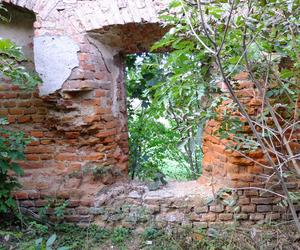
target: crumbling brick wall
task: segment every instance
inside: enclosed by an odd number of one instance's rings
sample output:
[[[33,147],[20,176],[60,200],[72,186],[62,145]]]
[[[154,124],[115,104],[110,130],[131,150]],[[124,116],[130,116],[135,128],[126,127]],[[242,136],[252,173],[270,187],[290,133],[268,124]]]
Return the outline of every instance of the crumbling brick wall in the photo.
[[[8,117],[12,129],[25,131],[27,135],[36,138],[25,150],[27,160],[20,163],[26,174],[19,179],[23,187],[21,192],[16,192],[16,198],[44,198],[48,196],[79,200],[85,204],[93,202],[95,194],[105,186],[127,177],[128,165],[128,148],[127,115],[125,99],[123,54],[147,51],[150,45],[161,37],[165,31],[158,23],[157,12],[162,6],[160,2],[144,1],[133,2],[129,1],[3,1],[9,9],[10,13],[16,12],[10,24],[3,24],[16,33],[23,24],[18,15],[28,15],[33,29],[26,32],[34,35],[31,44],[36,69],[44,82],[34,92],[25,92],[12,85],[4,78],[1,87],[1,115]],[[0,34],[17,42],[23,41],[6,33]]]
[[[34,210],[47,204],[46,196],[69,201],[67,221],[84,222],[100,218],[98,211],[101,206],[97,193],[119,180],[127,179],[128,149],[127,118],[125,99],[123,54],[147,51],[152,43],[160,38],[167,31],[159,25],[157,12],[163,7],[163,1],[87,1],[5,0],[8,4],[34,13],[37,20],[33,21],[35,65],[44,82],[34,92],[26,92],[11,85],[4,79],[0,91],[1,115],[8,117],[12,129],[21,130],[36,138],[26,149],[27,161],[21,162],[26,174],[20,178],[23,188],[14,195],[20,202],[21,207]],[[215,185],[215,191],[222,187],[245,187],[262,186],[261,180],[256,176],[264,171],[260,167],[236,153],[225,150],[224,142],[213,135],[218,126],[218,121],[209,121],[205,132],[204,145],[203,177],[199,180],[199,186],[210,188]],[[271,217],[275,219],[282,218],[283,214],[276,204],[277,200],[265,193],[254,190],[240,191],[238,195],[239,211],[232,211],[228,208],[217,204],[211,206],[203,205],[199,206],[195,203],[188,209],[184,206],[173,207],[172,202],[168,205],[159,202],[158,208],[154,209],[155,218],[164,217],[170,210],[179,212],[190,218],[191,223],[205,223],[219,221],[231,221],[237,212],[241,221],[256,221]],[[241,87],[240,92],[247,100],[252,99],[250,106],[254,109],[259,103],[253,96],[252,84],[242,75],[239,79]],[[144,203],[143,198],[129,198],[130,203],[137,199],[137,203],[150,209],[154,207],[151,201]],[[252,152],[250,156],[259,161],[264,162],[261,152]],[[126,192],[117,202],[121,203],[128,199]],[[298,183],[290,183],[290,188],[299,188]]]

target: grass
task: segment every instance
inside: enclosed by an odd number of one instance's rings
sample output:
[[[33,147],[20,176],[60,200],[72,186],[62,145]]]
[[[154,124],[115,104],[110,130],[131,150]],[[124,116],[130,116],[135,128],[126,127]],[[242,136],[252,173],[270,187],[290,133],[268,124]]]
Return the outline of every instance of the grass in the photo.
[[[59,249],[59,247],[66,247],[60,249],[88,250],[99,249],[104,250],[108,249],[133,250],[137,249],[154,250],[161,250],[204,249],[213,250],[221,249],[225,250],[238,249],[248,250],[263,249],[300,249],[300,237],[292,226],[287,226],[277,227],[269,225],[258,226],[250,228],[229,227],[218,229],[210,229],[205,231],[195,228],[179,226],[172,229],[159,229],[153,226],[149,226],[142,230],[132,230],[122,227],[118,227],[110,229],[101,228],[94,225],[84,228],[75,225],[67,224],[59,224],[54,226],[50,226],[33,221],[25,220],[23,224],[11,222],[7,222],[1,223],[0,230],[0,250],[10,249],[31,250],[44,249],[35,247],[38,239],[46,245],[46,242],[55,239],[49,250]]]

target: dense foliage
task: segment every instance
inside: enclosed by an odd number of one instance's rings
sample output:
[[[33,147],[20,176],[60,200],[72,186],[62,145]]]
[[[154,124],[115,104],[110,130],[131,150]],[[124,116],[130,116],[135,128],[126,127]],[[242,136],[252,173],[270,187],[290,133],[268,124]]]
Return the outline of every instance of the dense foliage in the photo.
[[[268,170],[270,175],[259,176],[266,183],[276,181],[281,185],[285,203],[289,205],[292,215],[300,232],[300,224],[293,205],[299,196],[287,190],[286,180],[290,177],[300,179],[300,168],[298,163],[300,158],[299,152],[294,145],[299,143],[299,99],[300,91],[299,87],[300,65],[300,36],[299,31],[300,21],[300,2],[296,0],[285,1],[281,0],[242,1],[236,0],[228,1],[218,0],[210,2],[187,0],[174,0],[162,17],[166,25],[173,27],[154,48],[169,47],[175,50],[179,55],[189,46],[194,53],[188,59],[197,58],[196,63],[190,62],[178,79],[181,79],[196,72],[201,75],[197,80],[197,84],[207,86],[207,98],[211,100],[214,95],[210,95],[221,81],[228,90],[226,94],[229,98],[225,109],[219,115],[223,123],[220,132],[221,136],[233,138],[236,143],[232,145],[232,150],[236,150],[243,154],[259,147],[267,160],[266,164],[259,165]],[[239,84],[234,77],[239,72],[247,72],[254,85],[257,99],[261,101],[258,114],[254,115],[240,97],[237,91]],[[241,120],[245,122],[253,134],[246,134],[241,132]],[[207,71],[210,76],[204,85],[201,81]],[[210,58],[208,66],[202,62],[205,57],[204,63]],[[177,48],[180,43],[184,44],[177,52]]]
[[[164,80],[163,68],[161,68],[161,63],[165,61],[168,55],[152,54],[143,54],[141,55],[132,55],[127,57],[127,100],[129,121],[130,151],[130,171],[132,179],[136,177],[140,179],[153,179],[157,173],[164,173],[167,177],[175,179],[183,179],[190,178],[191,174],[189,170],[185,156],[177,145],[181,136],[178,130],[175,129],[176,124],[164,115],[165,111],[159,106],[155,100],[155,91],[154,87],[159,83]]]
[[[16,161],[24,159],[24,148],[32,139],[25,136],[24,132],[20,131],[18,132],[9,130],[7,119],[2,117],[0,120],[0,214],[5,213],[12,209],[15,210],[16,206],[15,202],[11,196],[11,191],[12,191],[20,186],[15,175],[21,175],[23,172]],[[23,89],[29,89],[35,86],[40,82],[39,77],[35,74],[30,73],[21,65],[25,60],[20,47],[17,47],[14,43],[9,40],[0,38],[0,76],[3,80],[5,78],[11,80],[12,83],[17,85]],[[6,10],[0,6],[0,11],[4,11]],[[0,19],[5,20],[1,15],[0,14]]]
[[[130,168],[133,178],[136,174],[140,178],[151,178],[157,172],[162,172],[168,177],[174,179],[195,179],[201,175],[202,145],[202,135],[205,122],[209,119],[216,117],[216,109],[221,102],[223,96],[216,96],[218,89],[207,88],[210,80],[209,72],[210,64],[210,58],[205,58],[202,53],[196,53],[193,42],[178,41],[169,53],[163,54],[150,54],[136,55],[127,57],[127,88],[129,119],[130,150],[131,154],[130,163]],[[200,65],[201,70],[197,70]]]
[[[300,231],[300,225],[292,204],[298,201],[299,194],[288,191],[286,183],[289,177],[300,178],[300,168],[298,164],[300,157],[295,144],[299,143],[299,115],[300,37],[299,33],[300,3],[296,0],[285,1],[281,0],[241,1],[236,0],[228,1],[219,0],[211,2],[188,0],[173,0],[161,17],[167,26],[172,27],[162,40],[153,46],[153,52],[157,49],[168,49],[170,53],[159,60],[154,75],[149,77],[146,70],[144,76],[146,85],[137,85],[149,90],[143,91],[143,98],[150,96],[150,104],[155,107],[154,112],[150,112],[151,116],[143,117],[140,124],[147,125],[145,121],[152,118],[156,119],[163,117],[172,122],[172,131],[177,131],[181,136],[177,143],[183,145],[186,161],[194,179],[201,172],[199,166],[201,142],[201,132],[206,121],[210,119],[217,119],[222,122],[218,133],[221,138],[231,138],[236,143],[228,144],[229,149],[239,152],[243,155],[252,150],[261,149],[269,163],[259,165],[268,170],[270,174],[259,177],[266,182],[279,181],[285,198],[283,203],[288,204]],[[238,95],[239,83],[235,79],[236,74],[246,72],[253,83],[257,97],[261,102],[258,114],[254,114]],[[222,81],[228,91],[222,92],[218,87]],[[243,132],[243,126],[248,126],[252,134]],[[220,109],[220,104],[227,107]]]

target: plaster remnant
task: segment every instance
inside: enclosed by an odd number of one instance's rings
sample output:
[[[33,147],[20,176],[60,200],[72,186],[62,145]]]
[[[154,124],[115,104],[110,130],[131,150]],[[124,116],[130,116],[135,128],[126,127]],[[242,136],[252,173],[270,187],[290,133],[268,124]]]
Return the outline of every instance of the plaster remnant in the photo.
[[[74,68],[79,66],[79,59],[77,53],[80,49],[78,45],[72,39],[67,36],[43,36],[34,38],[34,54],[36,70],[40,75],[44,83],[40,87],[40,95],[42,96],[51,94],[60,89],[65,81],[68,79],[71,73]]]
[[[112,113],[114,117],[118,116],[120,110],[118,102],[118,89],[117,84],[118,86],[117,79],[118,77],[121,69],[114,63],[114,56],[119,54],[119,50],[106,46],[105,45],[94,38],[93,37],[89,37],[88,39],[91,44],[92,45],[96,48],[101,56],[101,57],[108,72],[111,73],[113,86],[112,87],[112,102],[113,100],[112,107]]]

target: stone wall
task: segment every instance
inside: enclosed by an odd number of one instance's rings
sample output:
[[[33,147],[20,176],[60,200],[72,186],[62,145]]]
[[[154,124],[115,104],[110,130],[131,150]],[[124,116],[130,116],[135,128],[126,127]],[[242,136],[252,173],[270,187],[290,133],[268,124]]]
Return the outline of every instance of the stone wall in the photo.
[[[93,201],[73,200],[69,200],[69,206],[64,210],[65,214],[60,220],[68,222],[77,223],[82,226],[88,226],[91,222],[103,227],[112,227],[121,226],[138,230],[142,229],[148,226],[167,229],[173,229],[179,226],[191,226],[197,228],[219,227],[225,225],[239,225],[248,226],[257,223],[268,223],[280,220],[290,220],[291,216],[287,208],[279,206],[280,199],[276,198],[271,194],[263,191],[253,190],[242,190],[230,192],[226,191],[218,194],[213,192],[213,187],[208,183],[201,185],[196,181],[188,182],[172,182],[158,190],[154,191],[149,191],[148,186],[144,183],[130,182],[116,183],[103,189],[95,196]],[[38,209],[49,204],[42,196],[33,196],[29,194],[29,200],[27,195],[17,200],[25,213],[28,210],[39,212]],[[55,201],[45,212],[53,222],[59,220],[55,214]],[[63,200],[56,200],[56,205],[59,206]],[[296,206],[299,217],[300,215],[300,206]],[[281,189],[277,185],[276,191]],[[300,186],[293,186],[295,190]]]
[[[26,25],[27,35],[34,31],[33,50],[35,67],[44,82],[34,91],[29,93],[9,84],[5,78],[0,86],[0,115],[8,117],[11,129],[21,130],[36,138],[26,149],[27,161],[21,162],[26,174],[20,178],[23,188],[14,194],[22,208],[34,210],[47,204],[47,199],[68,201],[67,215],[65,219],[72,222],[85,223],[92,221],[101,224],[110,220],[116,223],[128,223],[128,217],[135,217],[136,210],[146,210],[147,219],[142,219],[147,223],[154,221],[168,223],[187,223],[205,227],[212,223],[223,221],[231,221],[237,216],[244,223],[283,218],[285,213],[276,206],[278,200],[267,193],[254,190],[236,191],[238,208],[233,211],[222,204],[206,205],[207,198],[215,196],[209,192],[216,193],[218,189],[226,187],[266,187],[259,175],[266,172],[259,164],[266,164],[261,152],[250,152],[249,156],[257,159],[255,163],[232,151],[225,150],[226,141],[218,139],[213,133],[219,126],[218,120],[209,122],[205,131],[204,148],[203,175],[197,183],[200,194],[191,190],[180,196],[169,190],[150,192],[144,184],[126,184],[128,165],[128,147],[127,118],[125,98],[123,54],[147,51],[152,43],[158,40],[166,31],[158,22],[158,11],[164,7],[165,1],[139,0],[132,1],[122,0],[107,1],[55,0],[6,0],[11,9],[16,8],[24,13],[33,26],[31,31]],[[239,92],[244,101],[250,103],[249,107],[255,113],[260,103],[256,98],[252,85],[244,74],[238,77],[239,84]],[[22,23],[18,18],[4,30],[0,29],[0,36],[14,34],[15,24],[19,27]],[[298,183],[293,181],[289,183],[291,189],[299,189]],[[54,213],[53,208],[48,211],[51,217]],[[129,204],[126,209],[123,204]],[[171,195],[164,196],[170,191]]]

